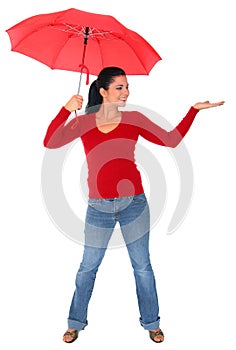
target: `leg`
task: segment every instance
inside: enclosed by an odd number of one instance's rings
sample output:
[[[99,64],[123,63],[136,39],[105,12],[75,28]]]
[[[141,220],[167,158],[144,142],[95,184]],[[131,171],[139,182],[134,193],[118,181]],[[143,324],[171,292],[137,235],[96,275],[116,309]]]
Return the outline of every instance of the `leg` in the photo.
[[[136,290],[138,301],[139,308],[141,317],[140,320],[141,325],[147,330],[154,330],[158,328],[160,323],[159,310],[158,298],[157,296],[155,279],[150,260],[149,255],[149,249],[148,245],[149,239],[149,232],[136,241],[127,245],[127,247],[132,266],[134,271],[134,275],[136,284]]]
[[[140,319],[141,325],[148,330],[156,330],[159,326],[160,319],[159,316],[159,310],[158,299],[156,289],[155,279],[150,260],[149,251],[149,238],[150,220],[148,203],[144,194],[134,196],[132,201],[119,215],[119,221],[122,232],[128,251],[134,273],[136,285],[136,290],[138,301],[141,318]]]
[[[135,242],[128,244],[127,247],[132,265],[134,270],[134,274],[136,283],[136,290],[141,318],[140,317],[140,322],[144,329],[149,330],[150,337],[154,342],[159,343],[164,341],[164,335],[159,327],[160,323],[159,310],[158,298],[157,296],[155,279],[150,260],[149,253],[149,233],[148,233],[139,239]]]
[[[85,246],[84,251],[83,258],[79,269],[76,276],[76,289],[74,293],[70,308],[68,322],[68,331],[64,334],[63,339],[64,342],[70,343],[77,339],[79,331],[85,328],[87,324],[87,312],[88,306],[92,293],[94,285],[96,274],[103,258],[105,254],[106,248],[96,248]]]
[[[76,287],[69,312],[68,325],[69,329],[77,330],[79,331],[85,328],[87,324],[87,314],[88,306],[92,293],[97,272],[105,253],[107,246],[115,225],[114,215],[108,210],[104,211],[103,201],[99,200],[89,200],[89,203],[86,216],[85,227],[85,244],[83,258],[79,269],[76,276]]]
[[[71,329],[75,329],[79,331],[85,328],[87,324],[87,312],[88,306],[92,293],[94,286],[96,275],[99,267],[105,254],[106,248],[97,248],[86,246],[85,245],[83,259],[80,266],[76,276],[76,287],[70,308],[68,322],[68,327]]]
[[[119,221],[121,226],[122,233],[127,247],[131,263],[133,267],[136,285],[136,290],[140,313],[140,322],[144,329],[149,330],[150,338],[156,342],[162,342],[164,339],[164,335],[159,327],[160,321],[158,300],[155,279],[150,260],[149,249],[149,232],[150,228],[148,203],[144,194],[140,195],[134,197],[132,203],[130,203],[124,211],[120,213]]]

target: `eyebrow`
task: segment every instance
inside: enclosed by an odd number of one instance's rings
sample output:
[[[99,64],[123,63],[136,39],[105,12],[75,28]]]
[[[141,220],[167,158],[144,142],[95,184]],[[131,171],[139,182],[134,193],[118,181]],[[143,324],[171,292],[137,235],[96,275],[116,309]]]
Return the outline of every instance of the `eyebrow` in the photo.
[[[125,85],[123,84],[120,84],[116,85],[116,87],[123,87]],[[129,87],[129,84],[126,84],[127,87]]]

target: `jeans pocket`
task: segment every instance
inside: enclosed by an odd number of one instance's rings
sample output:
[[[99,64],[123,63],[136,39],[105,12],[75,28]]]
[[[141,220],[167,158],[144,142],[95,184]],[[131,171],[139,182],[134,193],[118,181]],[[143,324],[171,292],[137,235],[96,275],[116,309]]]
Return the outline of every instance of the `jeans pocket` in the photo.
[[[137,205],[139,204],[143,204],[142,205],[146,203],[147,201],[145,194],[143,193],[144,194],[136,195],[133,197],[133,203]]]
[[[100,208],[101,203],[101,199],[88,199],[88,205],[92,207],[93,207],[93,208],[98,210],[99,206]]]

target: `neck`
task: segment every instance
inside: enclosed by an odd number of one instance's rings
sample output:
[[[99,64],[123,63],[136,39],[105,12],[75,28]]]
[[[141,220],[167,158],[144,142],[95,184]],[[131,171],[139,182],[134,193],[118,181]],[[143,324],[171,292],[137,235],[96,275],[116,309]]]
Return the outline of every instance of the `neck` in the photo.
[[[108,103],[107,104],[103,103],[102,104],[99,110],[96,114],[96,117],[105,121],[108,121],[118,117],[118,115],[119,117],[121,112],[118,110],[118,106],[116,104]]]

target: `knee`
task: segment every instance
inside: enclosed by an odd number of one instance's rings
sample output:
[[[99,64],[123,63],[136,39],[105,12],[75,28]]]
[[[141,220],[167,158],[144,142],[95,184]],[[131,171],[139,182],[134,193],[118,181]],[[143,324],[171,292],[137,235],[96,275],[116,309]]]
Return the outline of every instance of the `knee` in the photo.
[[[86,248],[84,252],[83,258],[79,268],[78,273],[90,272],[94,272],[96,273],[101,263],[105,253],[105,250],[101,249]]]
[[[137,273],[146,273],[151,272],[151,273],[153,272],[152,267],[150,261],[146,261],[148,262],[143,262],[139,264],[135,263],[134,265],[134,263],[132,264],[134,272]]]

